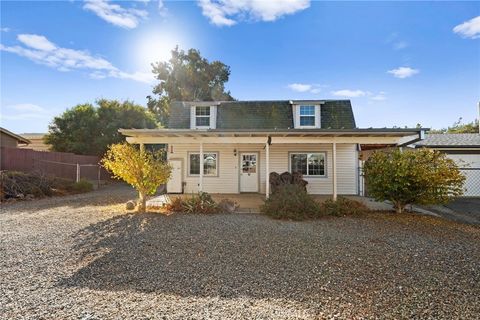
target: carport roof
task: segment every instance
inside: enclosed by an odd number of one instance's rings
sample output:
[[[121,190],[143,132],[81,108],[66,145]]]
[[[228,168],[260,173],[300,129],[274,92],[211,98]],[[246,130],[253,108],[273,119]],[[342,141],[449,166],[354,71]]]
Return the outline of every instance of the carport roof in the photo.
[[[424,147],[441,148],[480,148],[480,134],[474,133],[467,133],[463,134],[427,134],[424,140],[415,143],[416,148]]]

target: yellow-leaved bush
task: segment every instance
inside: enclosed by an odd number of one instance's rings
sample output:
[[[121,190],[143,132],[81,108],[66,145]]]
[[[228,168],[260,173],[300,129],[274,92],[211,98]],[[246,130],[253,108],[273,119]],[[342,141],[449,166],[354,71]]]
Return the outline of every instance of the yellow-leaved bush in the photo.
[[[164,151],[151,152],[140,149],[127,143],[114,144],[109,147],[104,157],[101,161],[104,167],[112,173],[114,178],[123,180],[134,187],[139,192],[139,202],[138,211],[145,212],[146,206],[146,199],[147,195],[154,194],[159,186],[168,182],[171,174],[171,167],[164,159]]]
[[[397,150],[386,152],[376,151],[364,164],[364,172],[369,196],[381,201],[390,200],[398,213],[403,212],[406,205],[413,204],[421,204],[426,205],[446,203],[463,194],[463,187],[465,178],[454,161],[442,153],[428,149],[410,150]]]

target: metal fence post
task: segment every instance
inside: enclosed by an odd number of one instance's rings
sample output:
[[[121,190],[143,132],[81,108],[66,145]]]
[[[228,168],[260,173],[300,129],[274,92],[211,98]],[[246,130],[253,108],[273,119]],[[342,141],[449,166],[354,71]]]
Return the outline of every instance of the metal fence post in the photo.
[[[76,182],[78,183],[80,180],[80,166],[77,162],[76,167]]]

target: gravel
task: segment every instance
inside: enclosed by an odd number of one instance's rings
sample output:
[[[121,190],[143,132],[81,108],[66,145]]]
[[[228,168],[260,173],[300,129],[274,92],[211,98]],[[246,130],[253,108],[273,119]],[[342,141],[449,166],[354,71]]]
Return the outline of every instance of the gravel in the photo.
[[[237,319],[397,319],[417,318],[430,319],[474,319],[480,317],[480,228],[422,216],[379,213],[360,218],[335,218],[304,222],[277,221],[257,214],[195,215],[127,214],[123,204],[135,195],[129,187],[115,185],[87,194],[46,199],[2,205],[0,219],[0,318],[7,319]]]

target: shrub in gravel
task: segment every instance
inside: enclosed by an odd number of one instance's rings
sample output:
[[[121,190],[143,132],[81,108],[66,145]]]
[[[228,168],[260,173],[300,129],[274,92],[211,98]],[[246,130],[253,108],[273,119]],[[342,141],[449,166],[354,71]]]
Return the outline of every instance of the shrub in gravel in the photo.
[[[210,194],[204,192],[200,192],[197,194],[193,194],[191,198],[186,199],[176,198],[167,206],[167,210],[171,212],[177,212],[199,214],[209,214],[218,213],[221,211],[219,206],[213,199]]]
[[[270,195],[269,199],[265,200],[264,204],[260,208],[261,212],[271,217],[278,219],[302,220],[316,218],[323,215],[320,205],[308,194],[302,186],[291,184],[285,184],[276,190],[276,192]]]
[[[333,216],[355,216],[364,214],[370,211],[363,203],[357,201],[348,199],[343,197],[339,197],[336,201],[330,199],[321,204],[321,209],[324,215]]]
[[[89,192],[93,190],[93,184],[87,180],[81,179],[81,180],[70,185],[69,188],[72,192],[78,193],[82,193]]]

